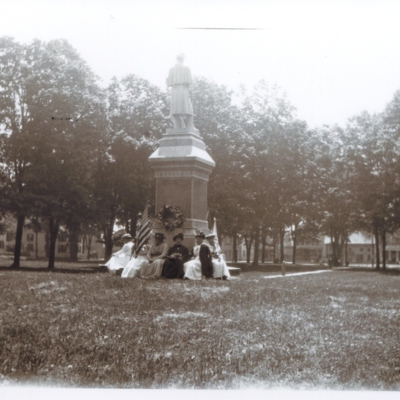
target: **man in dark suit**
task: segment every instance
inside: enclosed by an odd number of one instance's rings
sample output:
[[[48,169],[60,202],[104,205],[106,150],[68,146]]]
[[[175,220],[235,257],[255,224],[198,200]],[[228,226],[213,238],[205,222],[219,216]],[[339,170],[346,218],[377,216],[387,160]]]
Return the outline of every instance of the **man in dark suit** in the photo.
[[[190,254],[188,248],[182,245],[182,242],[184,238],[183,234],[179,233],[173,237],[175,245],[171,247],[168,251],[167,257],[164,263],[162,275],[164,278],[171,279],[176,279],[174,278],[182,279],[184,275],[183,264],[190,259]]]

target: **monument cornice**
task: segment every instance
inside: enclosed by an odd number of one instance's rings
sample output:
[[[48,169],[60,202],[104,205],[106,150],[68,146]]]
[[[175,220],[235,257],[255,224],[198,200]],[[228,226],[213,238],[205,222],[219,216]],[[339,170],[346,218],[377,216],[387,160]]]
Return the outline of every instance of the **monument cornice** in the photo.
[[[179,178],[195,178],[203,180],[208,182],[209,178],[209,174],[208,172],[204,172],[193,170],[188,170],[175,169],[171,170],[161,170],[155,171],[155,178],[164,178],[168,179],[168,178],[172,179]]]
[[[154,162],[150,164],[155,173],[155,178],[173,178],[178,176],[183,177],[196,177],[203,180],[208,181],[208,178],[211,173],[213,169],[213,166],[202,162],[198,162],[197,160],[193,160],[189,164],[188,160],[182,160],[178,161],[174,160],[165,160],[162,162]]]
[[[160,140],[159,145],[160,148],[171,147],[181,147],[192,146],[200,149],[205,151],[206,147],[204,143],[200,137],[191,136],[187,135],[174,135],[172,136],[165,136]]]
[[[166,169],[193,170],[193,169],[211,172],[213,169],[215,164],[209,163],[205,163],[204,160],[195,158],[175,157],[171,157],[167,158],[161,158],[153,159],[149,160],[151,164],[152,169],[156,171],[161,169],[166,170]]]
[[[184,166],[188,166],[201,165],[208,166],[207,170],[211,171],[215,166],[215,162],[207,153],[199,155],[179,155],[179,149],[175,147],[175,155],[165,156],[160,155],[160,147],[149,157],[149,161],[153,169],[155,169],[157,165],[161,165],[166,166],[172,163],[176,164],[180,169]],[[173,151],[170,152],[173,153]]]
[[[163,134],[163,137],[167,137],[177,135],[177,136],[188,135],[194,136],[201,139],[200,131],[193,127],[189,127],[187,128],[167,128],[165,134]]]

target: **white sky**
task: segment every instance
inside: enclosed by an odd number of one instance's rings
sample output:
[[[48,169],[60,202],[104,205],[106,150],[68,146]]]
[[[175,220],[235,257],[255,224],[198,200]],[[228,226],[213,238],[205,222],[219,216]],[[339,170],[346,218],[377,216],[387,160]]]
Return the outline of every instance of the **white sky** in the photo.
[[[183,51],[186,55],[185,64],[190,67],[193,75],[204,76],[219,84],[225,84],[236,92],[242,83],[250,90],[260,79],[279,84],[298,111],[298,117],[307,121],[310,127],[337,123],[343,126],[348,118],[363,111],[381,112],[400,87],[400,0],[327,1],[283,0],[278,1],[258,0],[163,0],[51,0],[0,0],[0,36],[11,36],[21,42],[29,42],[35,38],[46,41],[59,38],[66,38],[107,85],[113,75],[121,78],[130,73],[134,73],[165,89],[165,80],[169,69],[175,62],[175,55]],[[259,30],[187,30],[176,28],[259,28]]]

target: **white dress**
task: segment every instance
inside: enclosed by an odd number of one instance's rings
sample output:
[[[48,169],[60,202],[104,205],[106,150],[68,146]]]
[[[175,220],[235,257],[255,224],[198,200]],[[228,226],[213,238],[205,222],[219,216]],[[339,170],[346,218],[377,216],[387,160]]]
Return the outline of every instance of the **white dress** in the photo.
[[[116,271],[122,269],[126,266],[130,259],[132,251],[133,243],[134,242],[127,242],[122,248],[122,249],[115,253],[113,255],[110,259],[105,265],[106,265],[110,273],[115,274],[116,274]]]
[[[183,268],[185,273],[183,277],[191,280],[201,280],[202,277],[201,264],[199,257],[200,245],[196,245],[193,249],[193,254],[196,258],[184,263],[184,264]]]
[[[230,277],[230,274],[224,258],[224,254],[221,254],[221,250],[220,246],[217,244],[215,245],[210,247],[213,254],[213,259],[212,258],[213,268],[213,278],[221,278],[225,276],[228,278]],[[215,254],[216,258],[214,258]]]
[[[145,246],[143,246],[136,258],[133,255],[132,257],[127,264],[123,270],[121,276],[121,278],[133,278],[136,276],[140,276],[140,272],[141,268],[145,265],[147,265],[148,261],[147,257],[148,247],[146,244]]]

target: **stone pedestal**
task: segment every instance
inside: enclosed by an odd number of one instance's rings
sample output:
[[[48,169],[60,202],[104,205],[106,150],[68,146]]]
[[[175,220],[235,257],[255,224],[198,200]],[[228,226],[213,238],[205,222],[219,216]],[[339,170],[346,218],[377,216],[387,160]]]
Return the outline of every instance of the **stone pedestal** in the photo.
[[[165,205],[179,206],[183,213],[185,218],[183,226],[167,233],[162,226],[154,226],[154,232],[162,232],[166,235],[168,245],[173,245],[172,237],[181,232],[184,234],[185,239],[183,243],[191,249],[194,244],[194,237],[198,229],[207,232],[208,224],[206,219],[208,207],[207,202],[207,187],[209,178],[215,163],[206,151],[204,143],[196,128],[180,128],[178,129],[168,129],[160,141],[159,147],[149,158],[150,164],[155,173],[156,183],[155,211],[157,212]]]

